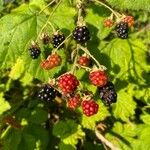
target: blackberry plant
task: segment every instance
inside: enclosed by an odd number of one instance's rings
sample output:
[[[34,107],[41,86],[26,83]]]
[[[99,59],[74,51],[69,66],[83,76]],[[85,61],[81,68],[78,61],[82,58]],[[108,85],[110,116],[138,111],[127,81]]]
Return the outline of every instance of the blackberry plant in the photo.
[[[105,1],[101,0],[52,0],[48,1],[43,0],[37,1],[33,0],[26,3],[17,1],[13,2],[0,1],[0,42],[0,113],[0,149],[5,150],[24,150],[41,150],[58,149],[62,150],[89,149],[132,150],[150,150],[149,119],[150,121],[149,108],[150,86],[149,77],[150,67],[146,60],[149,49],[149,26],[150,18],[148,14],[150,7],[148,1],[134,0],[136,1],[108,0]]]

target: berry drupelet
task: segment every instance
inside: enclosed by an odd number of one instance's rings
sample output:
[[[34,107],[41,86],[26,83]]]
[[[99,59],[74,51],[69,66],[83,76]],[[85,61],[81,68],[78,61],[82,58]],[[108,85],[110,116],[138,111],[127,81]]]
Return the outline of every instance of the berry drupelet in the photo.
[[[49,102],[55,99],[55,98],[58,94],[59,92],[52,87],[51,85],[47,84],[46,83],[38,93],[38,98],[40,98],[42,100]]]
[[[116,102],[117,100],[117,94],[115,90],[114,86],[112,82],[108,82],[105,86],[99,88],[99,91],[100,97],[103,101],[106,106],[110,106],[111,104]]]
[[[73,33],[73,37],[76,41],[80,43],[84,43],[88,41],[90,38],[90,34],[88,28],[85,26],[78,26],[74,29]]]
[[[116,28],[117,36],[122,39],[127,39],[128,37],[128,23],[127,22],[123,22],[123,21],[119,23],[116,25]]]
[[[52,38],[52,43],[54,48],[57,48],[65,39],[65,38],[64,34],[62,34],[56,33],[58,34],[54,34]],[[61,48],[65,45],[63,43],[59,48]]]
[[[29,52],[32,59],[37,59],[39,56],[41,52],[39,46],[37,45],[33,45],[29,48]]]

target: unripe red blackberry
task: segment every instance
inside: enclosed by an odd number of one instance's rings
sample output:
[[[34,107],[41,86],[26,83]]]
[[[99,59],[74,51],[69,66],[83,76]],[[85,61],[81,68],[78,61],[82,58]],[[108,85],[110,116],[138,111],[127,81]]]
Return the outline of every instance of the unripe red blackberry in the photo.
[[[49,62],[48,60],[43,60],[40,64],[41,68],[47,70],[49,70],[50,69]]]
[[[55,54],[49,55],[47,59],[43,61],[42,61],[40,65],[43,69],[48,70],[60,65],[61,63],[61,58],[56,52]]]
[[[49,102],[53,100],[54,100],[58,93],[58,91],[54,89],[51,85],[47,84],[46,83],[38,93],[38,98],[40,98],[42,100]]]
[[[90,34],[88,28],[85,26],[78,26],[74,29],[73,33],[73,37],[76,41],[80,43],[84,43],[88,41],[90,38]]]
[[[111,19],[108,19],[104,20],[104,26],[109,28],[113,26],[114,23],[113,22]]]
[[[111,104],[116,102],[117,98],[117,94],[115,90],[114,86],[112,82],[108,82],[105,86],[99,88],[100,98],[103,100],[104,104],[108,106],[111,105]]]
[[[78,94],[74,96],[69,99],[67,103],[68,108],[75,110],[80,104],[80,95]]]
[[[89,66],[90,62],[90,61],[89,57],[85,56],[80,56],[78,60],[78,64],[80,64],[82,66]]]
[[[118,23],[116,26],[116,32],[118,37],[122,39],[127,39],[128,37],[128,23],[121,21],[123,22]]]
[[[49,55],[47,59],[49,62],[49,66],[52,68],[60,65],[62,60],[61,61],[61,57],[56,53],[54,54]]]
[[[79,86],[79,81],[77,79],[73,74],[69,73],[63,75],[61,75],[58,80],[58,86],[63,93],[64,95],[74,92],[77,88],[78,84]]]
[[[31,45],[31,47],[29,49],[30,57],[31,55],[32,59],[37,59],[39,56],[41,52],[39,46],[36,44],[35,44]]]
[[[130,27],[134,25],[134,20],[133,16],[125,16],[122,21],[128,23],[129,28]]]
[[[89,75],[89,78],[92,84],[96,86],[101,87],[105,85],[106,83],[107,85],[108,79],[107,74],[103,71],[99,70],[95,70],[97,71],[91,71]]]
[[[99,107],[99,105],[92,99],[90,100],[83,100],[82,103],[82,109],[84,114],[89,117],[90,116],[95,115],[93,114],[97,114]]]
[[[52,43],[54,48],[57,48],[65,39],[65,38],[64,34],[56,33],[58,34],[54,34],[52,38]],[[63,43],[59,48],[61,48],[65,45]]]

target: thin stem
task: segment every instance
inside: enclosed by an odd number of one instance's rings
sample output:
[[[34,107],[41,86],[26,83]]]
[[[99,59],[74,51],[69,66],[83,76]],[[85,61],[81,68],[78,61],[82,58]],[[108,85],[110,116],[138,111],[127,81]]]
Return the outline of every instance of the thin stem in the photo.
[[[77,25],[83,24],[82,23],[83,20],[82,15],[82,7],[81,9],[82,5],[82,1],[81,0],[77,0],[77,2],[76,6],[78,10],[78,12]]]
[[[48,18],[46,22],[41,29],[35,41],[36,41],[36,43],[39,38],[41,34],[47,25],[50,21],[49,21],[52,16],[56,10],[59,6],[62,1],[63,0],[60,0],[57,4],[56,6],[51,13]]]
[[[119,148],[114,145],[109,141],[96,129],[95,132],[96,135],[99,140],[112,150],[120,150],[120,148]]]
[[[54,27],[50,21],[48,21],[48,23],[51,27],[53,31],[53,33],[56,31]]]
[[[79,46],[79,44],[77,44],[76,55],[74,61],[73,66],[71,70],[71,73],[74,74],[77,62],[78,58]]]
[[[100,1],[96,0],[92,0],[92,1],[96,1],[95,2],[100,4],[107,8],[108,9],[109,9],[118,19],[120,14],[119,13],[115,11],[107,5],[104,3]]]
[[[39,13],[40,14],[47,8],[55,2],[57,0],[55,0],[51,1],[50,3],[47,3],[49,4],[45,6]]]
[[[9,132],[11,128],[10,124],[1,135],[0,139],[1,138],[2,140]]]
[[[79,68],[82,68],[88,71],[91,71],[91,68],[84,66],[80,66],[77,64],[75,65]]]

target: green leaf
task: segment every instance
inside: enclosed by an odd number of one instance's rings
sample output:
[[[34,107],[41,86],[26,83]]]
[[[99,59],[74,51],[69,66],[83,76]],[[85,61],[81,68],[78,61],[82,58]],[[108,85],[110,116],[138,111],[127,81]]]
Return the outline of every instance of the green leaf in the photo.
[[[89,9],[87,9],[87,15],[85,19],[87,23],[88,27],[90,31],[91,37],[92,38],[89,42],[90,47],[92,47],[93,45],[94,50],[99,43],[100,43],[99,39],[102,40],[107,37],[110,33],[111,29],[109,28],[104,27],[103,23],[105,18],[110,15],[110,11],[109,14],[106,8],[95,5],[90,5]]]
[[[21,141],[22,136],[21,132],[13,129],[12,128],[6,136],[5,136],[3,140],[4,140],[3,149],[4,150],[8,150],[12,149],[13,146],[13,150],[18,150],[18,146]]]
[[[11,108],[10,104],[3,98],[4,94],[2,93],[0,93],[0,115],[4,114],[3,113]]]
[[[75,148],[70,145],[64,144],[62,141],[59,145],[59,149],[62,150],[76,150],[76,148]]]
[[[19,78],[22,74],[24,71],[24,65],[23,60],[18,58],[14,66],[13,66],[9,75],[9,77],[15,80]]]
[[[106,66],[110,72],[110,74],[114,75],[116,79],[117,78],[118,78],[122,80],[126,80],[129,79],[133,81],[135,80],[136,85],[137,84],[137,80],[140,84],[146,84],[147,80],[148,79],[144,78],[143,74],[145,74],[149,71],[150,67],[148,65],[146,61],[146,48],[143,44],[142,41],[133,39],[124,40],[120,39],[113,39],[112,41],[101,50],[101,54],[100,59]]]
[[[31,113],[30,118],[29,116],[29,121],[33,123],[40,124],[47,120],[47,115],[48,115],[46,111],[45,111],[40,108],[38,108],[34,109]]]
[[[108,111],[104,105],[102,103],[98,102],[99,106],[99,110],[98,113],[90,117],[88,117],[84,115],[82,115],[81,122],[82,126],[85,128],[93,130],[95,129],[96,122],[101,121],[103,121],[108,115],[109,117],[109,112]]]
[[[49,141],[49,135],[47,134],[49,134],[43,127],[39,125],[33,124],[34,125],[29,125],[24,131],[24,135],[26,133],[32,135],[36,140],[36,144],[38,141],[39,145],[38,143],[40,149],[46,149],[47,146]]]
[[[118,95],[116,104],[114,104],[113,111],[115,117],[120,119],[124,121],[128,121],[128,118],[132,116],[132,114],[133,116],[135,112],[134,111],[136,107],[136,103],[134,101],[132,97],[132,94],[129,93],[123,90],[121,90],[121,92],[120,90],[118,94],[117,92]]]
[[[76,124],[73,120],[67,120],[65,121],[61,121],[56,124],[53,128],[53,135],[60,137],[60,138],[64,144],[69,145],[73,145],[71,146],[75,147],[76,143],[77,145],[78,139],[84,139],[82,138],[86,135],[85,134],[82,130],[80,125]]]
[[[23,86],[29,85],[32,81],[33,80],[33,76],[30,76],[32,75],[27,72],[25,72],[24,75],[20,80],[22,82]]]
[[[136,133],[137,126],[135,124],[131,123],[127,124],[123,124],[119,122],[116,122],[113,127],[111,131],[106,134],[106,138],[108,138],[111,142],[120,147],[120,149],[125,150],[132,150],[135,148],[132,146],[132,142],[133,143],[137,141],[139,140],[133,138],[136,136],[137,136],[137,131]]]
[[[144,114],[146,115],[142,115],[141,118],[144,123],[148,125],[150,125],[150,115],[148,114]]]
[[[137,135],[138,141],[134,141],[133,144],[134,149],[137,150],[144,150],[142,149],[147,150],[149,150],[150,148],[150,131],[149,133],[150,129],[150,126],[148,125],[146,125],[142,124],[138,126],[137,130],[138,134]]]
[[[36,147],[36,140],[33,136],[29,134],[24,133],[23,132],[21,141],[18,147],[18,150],[34,150]]]
[[[145,1],[137,0],[123,0],[125,1],[119,0],[106,0],[110,5],[118,9],[127,10],[127,9],[134,10],[141,10],[150,11],[150,4],[149,6],[150,0],[143,0]]]
[[[64,29],[64,32],[69,32],[66,29],[74,30],[73,29],[75,25],[74,24],[74,17],[76,14],[76,12],[74,8],[69,2],[70,1],[64,0],[59,6],[52,17],[51,17],[50,21],[51,21],[55,24],[61,29]]]

